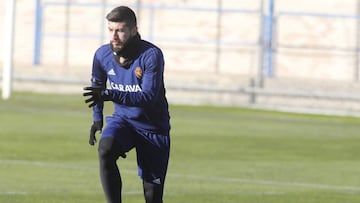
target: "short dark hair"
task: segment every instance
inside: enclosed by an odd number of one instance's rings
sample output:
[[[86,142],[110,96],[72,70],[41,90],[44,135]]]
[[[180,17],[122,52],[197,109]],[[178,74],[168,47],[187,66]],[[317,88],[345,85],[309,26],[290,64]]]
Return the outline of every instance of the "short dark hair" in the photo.
[[[106,18],[108,21],[115,22],[124,22],[131,28],[136,27],[137,25],[137,21],[136,16],[133,10],[126,6],[119,6],[110,11],[106,16]]]

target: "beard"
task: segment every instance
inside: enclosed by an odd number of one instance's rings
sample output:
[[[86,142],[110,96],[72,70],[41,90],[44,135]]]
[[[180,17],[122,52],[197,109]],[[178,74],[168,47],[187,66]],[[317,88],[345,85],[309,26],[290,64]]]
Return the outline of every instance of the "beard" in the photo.
[[[127,52],[132,48],[128,46],[134,46],[134,43],[136,43],[141,40],[141,38],[139,34],[137,32],[136,35],[130,37],[124,40],[115,39],[110,40],[111,47],[113,51],[114,52],[119,55],[128,54],[125,52]],[[130,45],[131,44],[133,45]]]
[[[140,50],[140,46],[141,38],[139,34],[138,33],[135,35],[128,39],[124,42],[120,42],[116,40],[111,40],[110,43],[111,49],[112,49],[115,61],[124,67],[128,67],[130,66]]]
[[[124,43],[116,41],[114,42],[115,41],[111,41],[112,47],[113,47],[113,51],[118,52],[123,48],[124,44]]]

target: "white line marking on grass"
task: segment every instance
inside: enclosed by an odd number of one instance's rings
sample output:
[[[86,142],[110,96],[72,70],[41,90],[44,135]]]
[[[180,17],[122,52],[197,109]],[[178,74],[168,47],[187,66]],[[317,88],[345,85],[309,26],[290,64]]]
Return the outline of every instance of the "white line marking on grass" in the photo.
[[[89,170],[96,169],[96,166],[92,167],[93,166],[81,166],[77,165],[52,162],[44,162],[36,161],[18,160],[0,160],[0,164],[4,164],[21,165],[38,166],[42,167],[61,168],[70,169]]]
[[[16,191],[3,191],[5,192],[0,192],[0,196],[17,195],[21,195],[38,194],[42,194],[38,192],[28,193],[30,192]],[[143,192],[139,190],[140,191],[123,191],[122,193],[126,195],[139,195],[143,194]]]
[[[49,162],[32,161],[22,160],[0,160],[0,165],[3,164],[22,165],[35,166],[53,168],[69,169],[78,170],[98,170],[98,166],[96,165],[90,166],[92,165],[80,165],[76,163],[69,163]],[[128,173],[132,173],[137,174],[137,171],[129,170],[125,170],[120,170]]]
[[[339,185],[322,184],[301,182],[288,182],[268,180],[247,179],[237,178],[232,178],[203,176],[191,175],[179,174],[175,174],[169,173],[167,177],[170,177],[182,179],[197,180],[215,182],[221,182],[236,183],[245,184],[266,185],[275,186],[294,187],[298,187],[312,189],[319,189],[341,191],[356,192],[360,192],[360,187],[353,186]],[[29,161],[23,160],[0,160],[0,164],[27,165],[56,168],[72,169],[83,170],[97,170],[98,167],[94,165],[95,166],[84,165],[68,164],[52,162]],[[137,170],[127,170],[121,169],[121,172],[129,174],[137,174]]]
[[[138,195],[143,194],[143,192],[139,190],[137,191],[128,191],[122,192],[123,194],[130,195]]]
[[[30,194],[26,192],[14,191],[6,191],[4,192],[0,192],[0,195],[25,195]]]
[[[245,179],[237,178],[212,177],[198,176],[190,175],[170,174],[167,176],[173,177],[194,180],[199,180],[217,182],[232,182],[245,184],[266,185],[276,186],[293,187],[311,188],[314,189],[323,189],[341,191],[360,192],[360,187],[352,186],[342,186],[338,185],[320,184],[313,183],[291,182],[284,182],[268,180]]]

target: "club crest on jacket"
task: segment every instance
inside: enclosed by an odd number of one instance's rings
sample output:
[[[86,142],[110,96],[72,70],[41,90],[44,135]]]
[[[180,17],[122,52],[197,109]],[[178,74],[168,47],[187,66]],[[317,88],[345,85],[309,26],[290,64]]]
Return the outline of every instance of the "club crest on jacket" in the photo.
[[[142,73],[143,75],[142,69],[140,67],[136,67],[135,72],[135,74],[138,79],[141,79],[142,77]]]

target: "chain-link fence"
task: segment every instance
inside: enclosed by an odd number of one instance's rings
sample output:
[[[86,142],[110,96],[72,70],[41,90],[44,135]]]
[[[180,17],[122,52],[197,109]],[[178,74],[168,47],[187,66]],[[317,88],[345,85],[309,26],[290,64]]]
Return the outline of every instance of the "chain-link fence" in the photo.
[[[163,49],[166,61],[166,79],[170,101],[186,103],[207,103],[221,105],[234,105],[257,106],[273,108],[324,109],[329,112],[344,111],[348,113],[360,111],[358,90],[359,70],[360,23],[359,18],[360,0],[306,0],[299,2],[284,0],[217,0],[207,1],[197,0],[189,1],[185,0],[167,1],[140,0],[132,1],[120,1],[120,3],[132,7],[137,13],[140,33],[143,38],[153,42]],[[14,77],[19,83],[16,88],[25,89],[25,82],[37,83],[42,87],[52,84],[61,84],[66,91],[69,85],[82,85],[88,81],[94,51],[102,44],[108,41],[105,16],[108,11],[119,4],[116,0],[36,0],[34,1],[17,1],[16,8],[14,59],[15,68]]]

